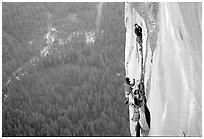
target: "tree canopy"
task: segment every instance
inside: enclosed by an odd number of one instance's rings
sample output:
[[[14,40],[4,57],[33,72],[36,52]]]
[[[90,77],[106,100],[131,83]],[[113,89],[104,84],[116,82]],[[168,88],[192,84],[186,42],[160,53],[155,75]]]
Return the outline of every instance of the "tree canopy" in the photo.
[[[7,91],[9,95],[7,99],[2,102],[2,135],[5,136],[129,136],[128,107],[124,104],[123,81],[124,79],[118,76],[117,73],[125,74],[123,65],[124,57],[125,29],[123,16],[124,8],[124,3],[105,3],[102,11],[101,26],[102,33],[97,34],[96,41],[93,46],[75,41],[62,46],[58,46],[63,53],[60,57],[55,53],[42,58],[36,66],[29,70],[28,74],[22,77],[22,79],[13,81]],[[28,40],[34,40],[43,45],[43,33],[47,30],[46,23],[47,25],[46,12],[53,13],[53,25],[62,30],[65,36],[74,29],[79,31],[89,29],[94,29],[96,13],[96,3],[3,3],[2,8],[2,68],[3,86],[7,79],[16,69],[22,65],[29,59],[36,55],[40,51],[35,47],[29,47]],[[75,13],[80,23],[70,23],[66,17],[70,13]]]

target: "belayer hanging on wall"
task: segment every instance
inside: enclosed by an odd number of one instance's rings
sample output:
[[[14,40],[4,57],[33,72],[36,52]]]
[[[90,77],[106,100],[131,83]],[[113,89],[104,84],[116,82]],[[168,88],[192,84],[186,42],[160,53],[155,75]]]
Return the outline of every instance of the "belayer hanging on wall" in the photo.
[[[125,97],[126,99],[125,104],[128,104],[129,101],[128,100],[129,98],[128,97],[132,90],[132,88],[135,84],[135,79],[133,79],[133,83],[131,84],[130,85],[130,80],[127,76],[126,79],[126,80],[124,84],[125,90]]]

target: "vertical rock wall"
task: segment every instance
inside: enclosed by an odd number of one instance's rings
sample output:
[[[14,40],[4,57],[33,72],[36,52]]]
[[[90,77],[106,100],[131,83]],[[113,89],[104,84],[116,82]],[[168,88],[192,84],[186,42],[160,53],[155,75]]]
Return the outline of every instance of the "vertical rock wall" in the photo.
[[[148,32],[146,28],[145,22],[142,18],[131,5],[130,3],[126,3],[125,8],[126,43],[125,48],[125,62],[126,76],[132,80],[133,78],[138,80],[141,72],[140,61],[141,60],[136,42],[134,30],[134,24],[137,23],[142,26],[144,35],[143,45],[145,73],[145,87],[148,99],[147,101],[151,114],[151,123],[150,136],[202,136],[202,51],[202,39],[201,41],[202,31],[201,26],[202,24],[200,3],[159,3],[159,26],[157,39],[153,57],[150,48],[151,39],[146,37]],[[135,125],[131,120],[133,112],[132,107],[129,108],[130,124],[130,132],[133,137],[135,134]]]
[[[136,12],[134,8],[131,7],[131,4],[127,3],[125,3],[125,17],[126,35],[125,54],[125,61],[126,77],[129,77],[132,82],[134,78],[136,81],[136,83],[139,83],[140,78],[141,74],[141,56],[139,50],[139,45],[140,44],[136,43],[136,36],[134,30],[134,24],[136,23],[142,27],[144,29],[142,30],[143,36],[143,64],[145,65],[145,63],[150,63],[151,59],[152,58],[149,58],[151,52],[149,46],[149,45],[147,42],[147,31],[145,23],[142,17]],[[133,115],[133,107],[131,106],[129,106],[129,110],[130,126],[130,131],[132,136],[135,136],[135,124],[131,119]],[[145,84],[147,84],[147,80],[150,75],[150,70],[148,69],[150,64],[147,66],[145,66],[145,80]],[[130,95],[129,100],[129,102],[133,102],[133,99]],[[148,58],[147,55],[148,55],[149,55]]]
[[[178,3],[160,3],[160,27],[158,37],[157,44],[154,55],[152,72],[151,89],[150,95],[149,104],[150,111],[152,115],[152,126],[150,135],[155,136],[201,136],[202,130],[202,107],[201,103],[202,89],[201,87],[202,79],[201,75],[202,71],[201,55],[199,55],[199,50],[202,48],[201,43],[200,34],[202,34],[201,30],[202,29],[198,27],[199,23],[198,11],[193,10],[195,5],[191,5],[189,4],[185,5],[185,10],[188,9],[192,15],[195,20],[189,20],[188,13],[181,10]],[[194,30],[194,33],[189,33],[189,30]],[[189,26],[189,24],[194,24],[194,26]],[[188,22],[184,22],[187,18]]]

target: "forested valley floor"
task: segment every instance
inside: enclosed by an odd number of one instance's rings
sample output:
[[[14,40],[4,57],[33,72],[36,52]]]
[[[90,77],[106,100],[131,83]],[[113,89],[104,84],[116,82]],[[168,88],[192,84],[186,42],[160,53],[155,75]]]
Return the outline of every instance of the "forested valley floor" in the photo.
[[[28,73],[19,80],[14,80],[11,85],[7,88],[8,98],[2,101],[2,136],[129,136],[128,108],[125,104],[123,89],[124,73],[124,49],[125,38],[124,13],[124,3],[107,3],[103,5],[100,26],[100,31],[96,35],[96,39],[94,44],[90,46],[84,42],[78,42],[79,38],[62,46],[54,45],[64,53],[59,57],[58,53],[41,58],[37,65],[28,71]],[[28,41],[33,40],[39,44],[43,45],[43,34],[45,34],[47,27],[46,20],[47,18],[45,13],[50,12],[53,16],[53,25],[65,36],[71,32],[87,30],[95,28],[96,7],[96,3],[2,3],[2,85],[5,86],[7,79],[13,72],[38,53],[38,48],[28,46]],[[66,18],[69,13],[75,13],[79,22],[72,23]]]

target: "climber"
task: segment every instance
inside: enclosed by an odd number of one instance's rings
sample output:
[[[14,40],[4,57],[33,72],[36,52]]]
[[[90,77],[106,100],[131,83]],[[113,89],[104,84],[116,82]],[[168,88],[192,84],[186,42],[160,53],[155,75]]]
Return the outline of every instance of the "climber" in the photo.
[[[138,43],[142,43],[142,29],[137,23],[133,26],[135,27],[135,33],[137,37],[136,40]]]
[[[141,128],[141,133],[143,136],[147,136],[149,134],[150,128],[150,112],[146,104],[146,99],[145,95],[144,86],[143,82],[141,82],[137,85],[137,89],[136,89],[133,94],[134,96],[133,95],[134,100],[134,104],[133,105],[134,111],[132,119],[133,121],[138,123],[139,121],[139,126],[135,127],[137,128]],[[136,129],[136,132],[138,134],[137,132],[139,132],[139,129]]]
[[[142,99],[144,103],[145,105],[146,103],[145,90],[144,91],[145,87],[144,89],[144,83],[142,82],[140,82],[138,86],[139,90],[139,94],[140,94]]]
[[[128,104],[129,100],[128,102],[128,97],[130,93],[132,90],[132,88],[135,84],[135,79],[133,79],[133,83],[131,84],[130,85],[130,80],[127,76],[126,78],[126,82],[124,83],[125,91],[125,97],[126,99],[125,104]]]

